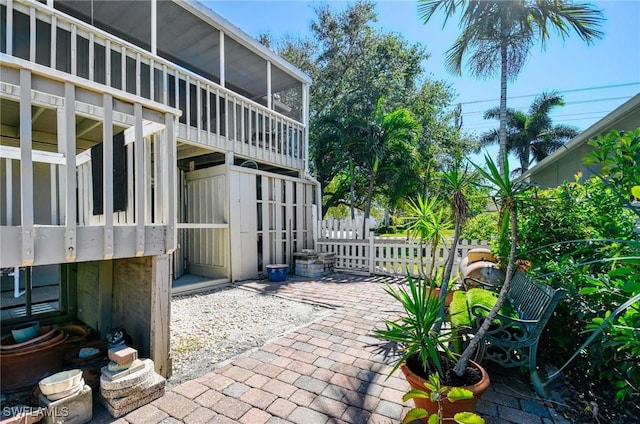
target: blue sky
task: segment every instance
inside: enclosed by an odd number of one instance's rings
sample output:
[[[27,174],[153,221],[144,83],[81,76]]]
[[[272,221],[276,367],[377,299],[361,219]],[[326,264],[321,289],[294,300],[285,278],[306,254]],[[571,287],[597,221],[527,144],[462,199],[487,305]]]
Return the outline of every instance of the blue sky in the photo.
[[[588,46],[576,36],[564,40],[554,35],[543,52],[538,44],[532,48],[529,60],[515,81],[510,82],[508,88],[508,106],[526,111],[536,95],[546,90],[562,91],[567,104],[553,112],[554,122],[573,125],[580,129],[585,129],[640,91],[640,1],[636,0],[610,0],[592,2],[603,11],[607,21],[603,26],[604,38]],[[378,18],[377,26],[383,31],[400,33],[409,42],[422,44],[431,56],[423,65],[432,78],[448,81],[458,95],[456,102],[462,102],[464,128],[468,131],[478,133],[497,127],[497,121],[487,121],[482,118],[483,111],[499,104],[499,77],[481,81],[467,76],[465,70],[462,77],[451,75],[444,68],[444,52],[451,46],[459,32],[457,19],[450,20],[443,29],[440,15],[425,27],[417,16],[417,1],[375,1]],[[326,4],[337,10],[343,10],[349,3],[341,1],[318,2],[304,1],[232,1],[212,0],[203,3],[253,37],[266,32],[276,41],[286,34],[305,37],[308,33],[315,7]]]

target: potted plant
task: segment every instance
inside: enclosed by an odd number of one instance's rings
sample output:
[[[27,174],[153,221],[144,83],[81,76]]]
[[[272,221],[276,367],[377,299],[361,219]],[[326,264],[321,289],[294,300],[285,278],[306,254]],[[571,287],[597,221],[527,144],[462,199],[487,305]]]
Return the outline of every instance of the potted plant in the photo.
[[[415,279],[408,273],[407,278],[407,288],[400,286],[396,288],[387,284],[385,290],[403,306],[404,313],[398,320],[385,320],[386,328],[375,332],[380,339],[396,343],[399,348],[400,357],[391,372],[401,369],[413,390],[425,390],[430,375],[437,374],[447,387],[463,387],[473,393],[473,397],[453,404],[447,400],[442,400],[442,413],[445,418],[452,418],[459,411],[475,411],[475,405],[480,395],[488,388],[490,382],[487,372],[473,360],[461,379],[452,372],[459,359],[447,347],[453,336],[450,331],[442,328],[438,331],[437,326],[445,318],[440,309],[444,306],[444,300],[431,295],[436,283],[422,278]],[[414,399],[416,406],[433,414],[438,413],[439,405],[431,401],[429,397]]]
[[[459,412],[451,419],[445,417],[443,405],[445,398],[448,402],[453,403],[462,400],[467,400],[473,398],[473,393],[463,388],[452,388],[441,385],[438,374],[433,374],[429,377],[429,381],[424,383],[426,391],[419,389],[412,389],[403,396],[403,401],[407,401],[410,399],[429,399],[438,405],[438,409],[437,413],[431,413],[422,408],[417,407],[410,410],[403,421],[403,424],[408,424],[418,419],[426,419],[429,424],[442,423],[446,421],[452,420],[460,424],[484,424],[485,422],[483,418],[476,414],[471,412]]]
[[[489,378],[485,370],[470,359],[480,341],[505,301],[513,272],[516,253],[517,232],[516,209],[516,196],[521,190],[523,186],[512,184],[509,178],[509,170],[506,164],[503,178],[496,165],[490,157],[486,157],[488,171],[476,166],[479,173],[496,188],[495,196],[500,199],[502,208],[501,215],[511,230],[511,243],[505,280],[494,306],[475,336],[459,356],[453,355],[446,344],[453,339],[451,331],[442,327],[444,319],[444,300],[447,286],[443,286],[440,298],[436,299],[429,295],[436,285],[433,281],[427,282],[419,277],[416,281],[409,274],[407,281],[408,290],[401,286],[396,289],[387,284],[386,291],[401,304],[405,314],[395,321],[386,320],[386,329],[376,331],[377,336],[381,339],[398,343],[401,354],[398,362],[392,370],[392,374],[400,367],[413,389],[422,390],[431,374],[437,373],[445,385],[450,387],[465,386],[475,373],[476,380],[464,388],[474,392],[474,398],[458,402],[461,411],[475,411],[476,400],[489,385]],[[432,413],[437,412],[437,406],[426,399],[415,398],[416,405]],[[452,418],[455,414],[454,404],[443,400],[443,417]],[[461,184],[452,184],[454,209],[456,204],[464,206],[460,198]],[[455,213],[459,220],[462,215]]]

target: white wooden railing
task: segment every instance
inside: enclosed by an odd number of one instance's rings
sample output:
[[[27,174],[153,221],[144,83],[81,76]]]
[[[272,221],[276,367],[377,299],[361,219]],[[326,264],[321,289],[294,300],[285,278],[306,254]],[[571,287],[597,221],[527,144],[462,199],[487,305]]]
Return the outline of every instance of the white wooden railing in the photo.
[[[0,58],[0,97],[19,106],[19,129],[3,125],[3,131],[18,131],[17,145],[3,145],[0,151],[0,168],[4,168],[4,185],[0,191],[0,266],[5,267],[36,265],[171,253],[175,247],[175,125],[179,111],[138,97],[117,91],[96,93],[89,82],[76,77],[64,76],[26,60],[6,56]],[[102,195],[103,211],[100,216],[91,216],[91,175],[85,151],[77,155],[78,116],[102,127],[103,152]],[[130,198],[126,213],[114,213],[113,172],[114,154],[113,127],[124,128],[124,142],[129,151],[127,167],[130,178],[126,185]],[[37,115],[51,113],[49,127],[36,132],[33,125]],[[35,149],[34,135],[48,138],[48,151]]]
[[[305,127],[302,123],[267,108],[180,66],[110,34],[40,3],[27,0],[0,0],[0,4],[5,5],[7,21],[2,30],[6,32],[6,54],[24,59],[144,98],[180,109],[182,113],[177,130],[178,139],[184,140],[239,154],[281,166],[300,169],[304,168],[305,148]],[[28,28],[17,27],[14,12],[29,22]],[[50,25],[50,34],[42,35],[38,21]],[[48,39],[48,48],[43,48],[39,38]]]
[[[429,271],[432,265],[436,268],[445,265],[452,243],[451,239],[445,241],[445,246],[438,246],[433,257],[430,245],[420,245],[416,240],[409,238],[376,237],[369,229],[370,224],[359,220],[331,220],[318,221],[318,238],[316,242],[316,249],[322,253],[335,253],[335,270],[343,272],[365,273],[371,275],[385,275],[404,276],[408,272],[414,277],[419,275],[421,269]],[[454,257],[454,273],[458,265],[471,249],[482,247],[486,248],[490,247],[488,242],[483,240],[461,240],[456,247],[456,253]],[[363,234],[363,227],[368,231]],[[361,236],[366,233],[366,237]]]

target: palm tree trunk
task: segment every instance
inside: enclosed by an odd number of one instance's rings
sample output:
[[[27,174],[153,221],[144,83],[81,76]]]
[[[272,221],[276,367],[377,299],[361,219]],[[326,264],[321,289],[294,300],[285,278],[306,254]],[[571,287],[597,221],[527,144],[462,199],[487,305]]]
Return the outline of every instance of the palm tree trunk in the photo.
[[[504,177],[504,165],[506,145],[507,103],[507,43],[504,38],[501,42],[501,70],[500,93],[499,134],[499,146],[498,159],[500,175]]]
[[[448,283],[450,279],[452,271],[454,260],[457,250],[457,246],[459,241],[461,230],[461,226],[460,219],[456,219],[454,231],[454,235],[452,245],[448,256],[443,275],[442,285],[441,287],[440,298],[443,299],[446,297],[448,289]],[[444,309],[441,311],[443,316]]]
[[[531,145],[529,141],[525,147],[524,157],[521,162],[521,175],[528,171],[529,164],[531,160]]]
[[[494,306],[491,310],[478,331],[469,344],[465,349],[459,359],[454,369],[455,374],[459,376],[464,375],[468,362],[471,357],[475,352],[477,345],[485,334],[492,322],[504,302],[511,283],[516,254],[517,234],[517,220],[515,203],[513,203],[514,199],[510,199],[508,210],[510,214],[511,236],[511,242],[509,258],[506,272],[505,281],[502,287],[497,300]]]
[[[370,215],[372,200],[375,182],[378,173],[374,170],[372,170],[371,178],[369,182],[369,186],[367,192],[367,196],[366,200],[364,213],[363,232],[363,238],[367,236],[364,232],[366,227],[366,222]]]
[[[355,206],[354,208],[355,200],[355,173],[354,168],[353,161],[351,158],[349,161],[349,168],[350,190],[350,207],[351,219],[355,221]]]

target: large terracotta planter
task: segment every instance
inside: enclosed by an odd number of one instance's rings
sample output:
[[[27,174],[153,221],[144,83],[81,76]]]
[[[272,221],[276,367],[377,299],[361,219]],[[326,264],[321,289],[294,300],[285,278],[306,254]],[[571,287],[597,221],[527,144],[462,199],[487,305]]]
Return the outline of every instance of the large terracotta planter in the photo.
[[[453,299],[453,295],[455,291],[455,290],[451,289],[450,287],[445,298],[445,308],[449,307]],[[431,292],[430,290],[430,295],[433,297],[439,298],[440,296],[441,291],[440,287],[435,287]]]
[[[463,412],[475,412],[478,399],[490,385],[490,379],[486,371],[480,365],[473,361],[468,362],[474,367],[480,370],[482,376],[481,381],[471,386],[464,386],[463,388],[470,390],[474,395],[472,399],[461,400],[451,403],[446,398],[443,402],[443,410],[444,418],[453,418],[456,413]],[[411,371],[405,361],[400,367],[412,389],[426,391],[425,384],[426,380]],[[434,414],[438,412],[438,405],[428,399],[414,399],[415,406],[427,410],[430,414]]]
[[[55,330],[58,334],[51,339],[35,345],[29,346],[17,352],[7,353],[0,353],[0,389],[4,392],[10,392],[29,387],[38,384],[39,380],[60,370],[62,367],[61,347],[68,336],[60,330]]]

